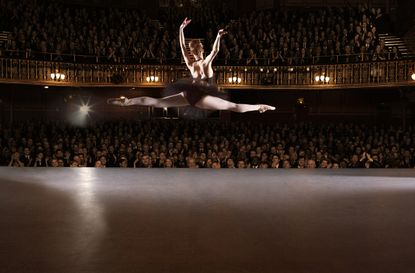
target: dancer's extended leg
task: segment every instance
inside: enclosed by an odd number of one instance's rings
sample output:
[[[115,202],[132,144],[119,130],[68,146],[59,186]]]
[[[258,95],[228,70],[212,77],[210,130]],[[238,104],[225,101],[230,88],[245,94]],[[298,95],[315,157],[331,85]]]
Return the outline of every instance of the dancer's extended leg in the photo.
[[[155,98],[143,96],[144,97],[137,97],[129,99],[127,98],[118,98],[108,99],[107,103],[122,106],[130,106],[134,105],[145,106],[151,106],[159,108],[170,107],[180,107],[189,105],[189,104],[182,93],[162,98]]]
[[[262,113],[268,110],[275,110],[276,108],[272,106],[263,104],[251,105],[253,104],[240,104],[231,102],[218,97],[207,95],[197,102],[195,106],[202,109],[211,110],[227,110],[242,113],[252,111],[258,111]]]

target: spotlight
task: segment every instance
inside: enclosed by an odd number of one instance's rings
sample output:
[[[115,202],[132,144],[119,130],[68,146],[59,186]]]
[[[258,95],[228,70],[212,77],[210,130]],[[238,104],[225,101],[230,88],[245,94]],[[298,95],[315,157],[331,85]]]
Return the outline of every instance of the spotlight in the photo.
[[[330,77],[325,77],[325,81],[327,84],[330,80]]]
[[[44,89],[48,89],[50,87],[48,86],[44,86]]]
[[[320,80],[320,76],[316,76],[315,79],[316,83],[317,82]]]
[[[126,97],[124,96],[120,96],[121,101],[122,100],[125,100]]]
[[[80,106],[80,112],[84,114],[88,114],[90,111],[90,107],[87,105],[84,105]]]
[[[263,72],[265,70],[262,68],[260,68],[260,72]]]
[[[415,74],[414,72],[411,76],[412,80],[414,80],[415,82]]]
[[[324,75],[321,75],[320,77],[320,81],[322,81],[322,83],[325,79]]]
[[[229,83],[232,83],[232,77],[229,77],[228,80]]]

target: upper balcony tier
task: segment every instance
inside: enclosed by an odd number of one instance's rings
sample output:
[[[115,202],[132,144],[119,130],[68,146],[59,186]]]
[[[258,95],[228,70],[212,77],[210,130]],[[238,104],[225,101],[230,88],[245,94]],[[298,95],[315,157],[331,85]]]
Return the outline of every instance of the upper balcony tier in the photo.
[[[214,67],[218,86],[224,89],[313,89],[340,88],[387,87],[415,85],[415,59],[410,59],[340,64],[317,64],[289,66],[276,66],[266,65],[248,66],[240,65],[236,66],[222,65]],[[73,86],[90,86],[97,87],[101,86],[150,87],[160,88],[181,78],[191,77],[184,65],[180,64],[175,65],[145,64],[91,64],[9,58],[0,58],[0,82],[9,83],[40,85]]]

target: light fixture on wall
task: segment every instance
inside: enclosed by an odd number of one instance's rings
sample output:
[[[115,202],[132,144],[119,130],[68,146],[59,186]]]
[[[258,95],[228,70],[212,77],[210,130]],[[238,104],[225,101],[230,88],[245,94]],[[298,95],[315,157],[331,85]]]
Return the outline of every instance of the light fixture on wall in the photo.
[[[55,73],[51,73],[50,76],[52,80],[58,81],[65,80],[66,77],[65,74],[57,72]]]
[[[324,74],[322,75],[316,75],[315,77],[315,81],[319,83],[329,83],[330,79],[330,77],[324,75]]]
[[[299,105],[304,105],[305,104],[305,100],[304,97],[299,97],[298,99],[297,97],[296,104]]]
[[[146,81],[149,82],[159,82],[159,77],[157,76],[152,75],[147,77],[146,76]]]
[[[243,80],[239,77],[237,77],[233,76],[235,77],[230,77],[228,78],[228,82],[231,84],[240,84],[242,81]]]

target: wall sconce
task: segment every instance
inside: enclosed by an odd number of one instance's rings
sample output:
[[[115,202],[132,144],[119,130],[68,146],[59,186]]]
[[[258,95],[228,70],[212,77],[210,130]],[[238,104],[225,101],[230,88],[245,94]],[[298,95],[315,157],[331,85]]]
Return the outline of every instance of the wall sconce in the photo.
[[[152,76],[154,75],[146,77],[146,81],[149,82],[159,82],[159,77],[157,76]]]
[[[51,73],[50,76],[52,80],[61,81],[59,80],[64,80],[66,78],[65,74],[57,72],[55,73]]]
[[[329,83],[330,79],[330,77],[323,75],[318,75],[315,77],[315,81],[317,82],[324,83]]]
[[[242,81],[243,80],[239,77],[229,77],[228,80],[229,83],[232,84],[240,84]]]
[[[303,97],[299,97],[299,99],[298,97],[296,101],[297,105],[303,105],[305,103],[305,99]]]

